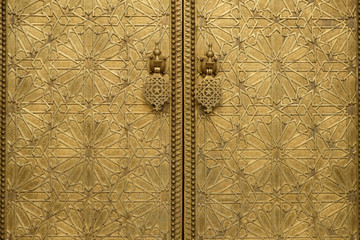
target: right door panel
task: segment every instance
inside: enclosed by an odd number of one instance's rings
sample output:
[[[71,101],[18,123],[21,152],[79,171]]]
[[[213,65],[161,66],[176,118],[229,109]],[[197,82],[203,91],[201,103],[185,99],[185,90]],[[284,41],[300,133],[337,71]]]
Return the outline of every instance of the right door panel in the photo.
[[[197,239],[357,239],[358,216],[357,189],[358,185],[357,130],[357,78],[356,1],[283,0],[279,1],[270,0],[240,1],[196,0],[196,55],[200,58],[207,50],[206,45],[211,43],[220,63],[220,70],[216,77],[221,81],[222,97],[217,107],[208,115],[198,103],[196,107],[196,216],[195,227]],[[196,86],[203,78],[197,75]]]

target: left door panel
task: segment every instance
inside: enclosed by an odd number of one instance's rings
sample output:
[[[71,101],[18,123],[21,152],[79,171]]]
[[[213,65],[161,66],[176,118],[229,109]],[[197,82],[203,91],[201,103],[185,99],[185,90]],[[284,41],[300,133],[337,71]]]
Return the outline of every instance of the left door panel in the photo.
[[[178,170],[174,158],[181,159],[181,153],[175,154],[181,139],[171,139],[177,123],[172,115],[181,104],[174,95],[161,111],[156,111],[144,98],[144,85],[149,75],[147,59],[157,41],[164,56],[171,57],[171,5],[169,0],[130,1],[90,0],[7,0],[7,24],[6,129],[6,231],[8,239],[170,239],[172,231],[180,235],[180,229],[171,229],[171,226],[181,227],[174,219],[175,214],[180,215],[181,197],[179,182],[172,182],[172,169]],[[173,89],[177,89],[178,78],[175,69],[167,71],[163,78],[171,84]],[[168,65],[178,60],[176,55],[168,61]],[[174,176],[178,181],[180,176]]]

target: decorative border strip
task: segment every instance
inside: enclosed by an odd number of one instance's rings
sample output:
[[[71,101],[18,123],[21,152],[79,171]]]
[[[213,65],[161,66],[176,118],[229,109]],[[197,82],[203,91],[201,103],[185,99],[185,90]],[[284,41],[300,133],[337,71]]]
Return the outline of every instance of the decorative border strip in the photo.
[[[1,133],[1,140],[0,138],[1,146],[1,204],[0,237],[0,239],[5,239],[5,205],[6,204],[5,197],[5,193],[6,189],[5,185],[6,177],[5,173],[6,161],[6,94],[7,96],[6,87],[6,77],[7,73],[6,62],[6,57],[7,53],[6,48],[6,43],[7,39],[6,32],[6,15],[7,17],[6,10],[6,0],[1,0],[0,4],[1,24],[1,44],[2,46],[0,51],[1,65],[1,87],[0,85],[1,90],[0,95],[1,101],[0,105],[1,113],[1,119],[0,123]]]
[[[358,30],[357,34],[358,40],[358,53],[357,51],[358,61],[357,63],[358,67],[358,80],[357,78],[358,83],[358,87],[357,91],[358,97],[357,95],[358,105],[358,127],[358,140],[357,144],[358,158],[358,189],[357,193],[358,211],[358,220],[357,239],[360,239],[360,145],[359,147],[360,141],[360,0],[358,0],[357,3],[357,17],[356,15],[357,21],[357,26]]]
[[[182,211],[182,173],[183,171],[182,166],[183,158],[182,135],[183,131],[182,124],[182,1],[176,0],[171,0],[171,76],[171,227],[171,240],[178,240],[182,239]]]
[[[196,240],[196,161],[196,137],[195,124],[196,120],[195,113],[195,87],[196,73],[195,36],[196,30],[195,19],[196,13],[195,0],[185,0],[184,3],[184,116],[184,138],[185,142],[184,151],[184,171],[185,169],[184,182],[184,240]]]

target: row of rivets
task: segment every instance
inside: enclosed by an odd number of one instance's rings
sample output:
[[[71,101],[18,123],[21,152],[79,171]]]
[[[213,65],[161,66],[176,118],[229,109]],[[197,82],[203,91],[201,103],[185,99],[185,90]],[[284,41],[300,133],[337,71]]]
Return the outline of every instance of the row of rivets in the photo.
[[[181,118],[179,118],[179,106],[182,106],[180,97],[182,92],[179,93],[179,85],[177,87],[178,73],[182,66],[178,64],[179,52],[179,31],[179,25],[181,29],[181,9],[178,9],[179,3],[177,0],[172,0],[171,3],[171,81],[172,86],[171,105],[171,154],[171,218],[171,239],[173,240],[181,238],[181,219],[180,211],[181,207],[180,196],[179,192],[181,188],[181,175],[178,174],[181,172],[181,144],[181,130]],[[180,43],[180,50],[181,48],[181,41]]]
[[[357,6],[358,12],[357,16],[358,20],[358,60],[360,63],[360,0],[358,1],[357,2]],[[358,69],[358,109],[360,109],[360,66]],[[358,184],[359,182],[358,188],[359,186],[358,193],[358,201],[359,203],[360,195],[360,163],[359,162],[358,171]],[[358,145],[360,142],[360,116],[358,119],[358,132],[359,136],[358,141]],[[359,218],[358,225],[359,225],[358,230],[360,230],[360,204],[358,207],[358,220]],[[358,149],[358,162],[360,159],[360,152]],[[360,232],[358,235],[360,236]]]
[[[195,36],[195,27],[196,29],[195,20],[195,8],[196,10],[195,0],[191,0],[191,58],[191,141],[191,170],[192,168],[191,175],[191,204],[192,208],[191,209],[191,236],[192,240],[195,240],[196,232],[196,217],[195,219],[196,213],[196,191],[193,191],[196,189],[195,172],[196,167],[195,162],[195,151],[196,147],[195,142],[195,88],[195,80],[196,76],[195,69],[195,43],[196,45]]]
[[[1,16],[2,14],[1,22],[1,28],[2,32],[1,45],[2,45],[1,54],[2,59],[1,60],[2,65],[1,72],[1,79],[2,77],[1,86],[1,90],[2,88],[1,94],[1,135],[1,193],[2,191],[1,198],[1,218],[0,222],[1,226],[0,233],[1,231],[1,239],[5,239],[5,180],[6,150],[6,90],[6,0],[2,0],[1,3]]]

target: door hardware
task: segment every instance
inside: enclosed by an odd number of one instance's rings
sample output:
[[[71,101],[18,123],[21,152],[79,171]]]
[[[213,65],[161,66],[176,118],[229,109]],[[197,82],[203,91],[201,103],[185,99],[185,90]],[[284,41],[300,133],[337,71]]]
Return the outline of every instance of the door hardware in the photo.
[[[170,85],[168,81],[164,78],[166,67],[166,63],[167,57],[163,56],[161,51],[159,47],[159,43],[155,43],[155,48],[153,52],[149,57],[149,71],[150,75],[146,80],[144,93],[147,101],[152,104],[155,111],[160,111],[165,103],[169,101],[170,95]]]
[[[222,94],[221,86],[219,78],[215,78],[218,72],[218,59],[215,55],[212,49],[212,44],[208,44],[209,48],[206,54],[200,58],[199,69],[200,73],[203,78],[196,88],[195,93],[196,98],[201,105],[203,106],[206,113],[212,113],[213,109],[219,102],[221,98]]]

